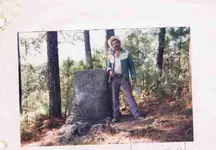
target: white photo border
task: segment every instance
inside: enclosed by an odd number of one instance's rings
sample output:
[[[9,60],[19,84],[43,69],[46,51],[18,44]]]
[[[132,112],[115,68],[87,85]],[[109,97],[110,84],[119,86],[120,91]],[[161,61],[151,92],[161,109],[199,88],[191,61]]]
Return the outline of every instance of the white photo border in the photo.
[[[8,26],[6,30],[0,33],[0,70],[1,74],[0,79],[1,83],[0,102],[0,139],[6,141],[8,145],[7,149],[24,149],[28,150],[39,149],[87,149],[108,149],[112,148],[137,150],[140,149],[156,149],[160,150],[169,149],[174,150],[186,146],[188,150],[197,149],[215,149],[214,140],[216,138],[215,131],[216,114],[214,107],[216,96],[216,77],[215,79],[216,72],[212,65],[216,64],[214,53],[216,46],[215,42],[216,36],[216,21],[214,7],[209,2],[209,5],[197,3],[165,0],[164,1],[156,0],[149,2],[131,0],[129,1],[103,1],[108,8],[104,10],[102,8],[97,11],[99,1],[72,1],[58,2],[45,1],[45,2],[33,0],[30,2],[24,0],[20,0],[21,5],[23,4],[21,15],[17,21]],[[61,30],[95,29],[120,28],[138,28],[161,27],[168,27],[171,26],[189,26],[191,30],[191,52],[192,80],[194,137],[194,142],[178,143],[154,143],[142,144],[110,145],[75,146],[47,147],[20,147],[20,131],[19,102],[18,71],[17,32],[23,32]],[[109,10],[110,9],[112,13],[106,13],[103,17],[102,13]],[[40,4],[44,8],[42,12],[39,8]],[[89,11],[90,15],[87,13],[83,13],[83,10]],[[75,5],[79,9],[74,9]],[[53,13],[58,9],[58,13]],[[121,10],[116,10],[117,7]],[[111,9],[112,6],[116,8]],[[47,9],[45,7],[46,3]]]

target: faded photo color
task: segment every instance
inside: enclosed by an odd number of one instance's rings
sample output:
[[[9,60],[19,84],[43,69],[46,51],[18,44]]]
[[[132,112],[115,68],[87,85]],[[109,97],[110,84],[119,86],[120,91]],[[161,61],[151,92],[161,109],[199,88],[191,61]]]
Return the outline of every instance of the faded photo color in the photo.
[[[136,143],[173,142],[184,142],[193,141],[193,117],[191,79],[191,71],[189,51],[190,45],[190,27],[154,27],[156,28],[134,29],[107,29],[70,31],[22,32],[17,34],[18,42],[19,75],[21,138],[21,143],[22,147],[27,147],[75,145],[123,144]],[[109,42],[110,38],[115,40]]]

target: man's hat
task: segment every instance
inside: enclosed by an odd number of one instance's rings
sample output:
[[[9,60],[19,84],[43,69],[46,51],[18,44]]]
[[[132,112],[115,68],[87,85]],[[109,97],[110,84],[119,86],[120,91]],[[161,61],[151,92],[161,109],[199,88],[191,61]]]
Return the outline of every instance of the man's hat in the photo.
[[[108,43],[111,49],[113,49],[112,44],[111,46],[112,41],[117,40],[120,42],[121,42],[120,38],[117,36],[111,36],[109,40],[108,39]]]

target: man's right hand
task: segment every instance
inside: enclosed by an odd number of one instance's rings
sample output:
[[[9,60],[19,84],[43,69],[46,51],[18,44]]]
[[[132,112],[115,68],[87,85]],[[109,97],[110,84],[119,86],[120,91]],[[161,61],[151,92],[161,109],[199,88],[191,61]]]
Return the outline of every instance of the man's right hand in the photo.
[[[111,69],[109,72],[109,76],[113,77],[114,75],[114,73]]]

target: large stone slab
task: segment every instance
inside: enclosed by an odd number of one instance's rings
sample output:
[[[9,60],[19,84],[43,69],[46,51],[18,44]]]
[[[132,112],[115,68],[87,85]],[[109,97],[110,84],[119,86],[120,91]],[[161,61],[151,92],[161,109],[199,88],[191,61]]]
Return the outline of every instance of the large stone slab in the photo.
[[[72,110],[73,120],[78,121],[82,120],[83,121],[87,121],[92,122],[103,119],[112,113],[112,102],[110,98],[107,96],[109,96],[108,89],[108,85],[107,83],[108,79],[106,70],[95,69],[97,70],[93,70],[79,71],[74,73],[75,87],[75,97],[73,101],[73,105]]]

